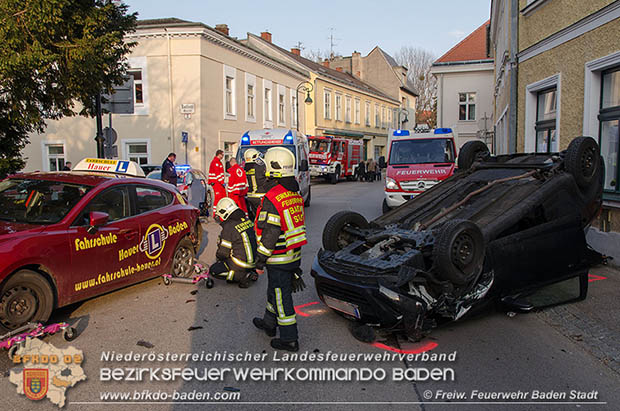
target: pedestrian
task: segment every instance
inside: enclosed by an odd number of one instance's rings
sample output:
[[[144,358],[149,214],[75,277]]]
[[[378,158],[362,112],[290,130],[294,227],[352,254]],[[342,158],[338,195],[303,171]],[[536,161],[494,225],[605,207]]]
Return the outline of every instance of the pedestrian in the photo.
[[[247,216],[247,207],[245,197],[248,191],[248,186],[246,174],[243,168],[239,166],[235,158],[231,158],[228,163],[229,167],[227,170],[229,177],[227,187],[228,195]]]
[[[251,220],[255,222],[256,213],[262,199],[267,190],[267,179],[265,175],[266,168],[259,151],[253,148],[250,148],[245,151],[244,155],[245,163],[244,167],[247,179],[248,187],[247,200],[248,210],[248,214]]]
[[[213,214],[215,217],[216,206],[220,200],[226,196],[224,169],[222,162],[224,155],[222,150],[218,149],[215,154],[215,155],[210,164],[209,170],[208,183],[212,188],[213,192]]]
[[[289,150],[282,147],[275,147],[268,150],[265,155],[266,176],[275,183],[263,197],[258,213],[256,228],[258,243],[256,267],[257,274],[263,274],[266,266],[268,278],[267,303],[263,318],[255,317],[252,323],[271,337],[275,337],[278,328],[280,337],[271,339],[271,346],[276,349],[292,351],[299,351],[298,333],[292,293],[303,289],[305,285],[301,276],[301,247],[307,244],[304,211],[304,202],[299,193],[299,186],[295,178],[295,155]]]
[[[376,165],[373,160],[372,158],[368,159],[368,160],[366,168],[367,168],[367,181],[371,181],[370,182],[374,181],[376,173]]]
[[[366,177],[366,172],[364,159],[363,161],[362,159],[358,165],[358,169],[357,167],[359,181],[364,181],[364,180]]]
[[[240,288],[248,288],[251,280],[255,281],[259,277],[254,270],[257,244],[254,229],[254,225],[231,198],[223,197],[216,206],[215,217],[219,220],[222,230],[217,240],[218,247],[216,253],[217,262],[210,266],[210,274],[217,278],[224,279],[229,283],[238,282]]]
[[[174,163],[176,159],[176,154],[172,152],[167,157],[164,161],[162,165],[161,178],[162,181],[167,182],[176,186],[177,184],[177,175],[176,168]]]
[[[71,171],[72,164],[71,162],[67,162],[62,169],[62,171]]]

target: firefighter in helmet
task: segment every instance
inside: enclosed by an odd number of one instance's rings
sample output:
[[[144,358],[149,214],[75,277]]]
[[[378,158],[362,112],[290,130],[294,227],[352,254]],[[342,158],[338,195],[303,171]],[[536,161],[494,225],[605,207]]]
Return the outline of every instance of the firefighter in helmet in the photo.
[[[210,274],[216,278],[225,279],[229,282],[238,282],[240,288],[248,288],[251,279],[255,281],[258,277],[254,269],[257,244],[253,224],[231,198],[225,197],[216,204],[215,218],[220,221],[222,228],[218,241],[218,248],[216,252],[217,262],[210,266]]]
[[[266,266],[268,277],[267,306],[263,318],[254,318],[253,322],[256,327],[265,331],[268,336],[275,337],[277,328],[280,332],[279,338],[271,339],[271,346],[276,349],[295,351],[299,350],[297,325],[292,296],[292,292],[300,291],[305,287],[301,275],[300,265],[301,261],[301,247],[307,243],[303,199],[299,194],[299,187],[294,177],[295,157],[291,151],[283,147],[275,147],[268,150],[265,155],[266,174],[270,181],[270,188],[263,198],[258,213],[256,229],[258,243],[256,269],[258,274],[262,274]]]
[[[254,221],[255,220],[256,212],[260,205],[261,200],[267,190],[267,183],[266,170],[264,162],[259,151],[253,148],[249,148],[244,154],[245,165],[244,167],[248,183],[248,190],[247,197],[249,217]]]

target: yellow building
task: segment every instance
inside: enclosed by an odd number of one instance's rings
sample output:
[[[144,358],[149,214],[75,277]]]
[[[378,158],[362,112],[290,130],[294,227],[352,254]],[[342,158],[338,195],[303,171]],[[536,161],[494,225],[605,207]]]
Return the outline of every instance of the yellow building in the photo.
[[[310,75],[309,86],[300,85],[299,102],[299,110],[305,113],[305,130],[308,135],[322,135],[340,136],[363,139],[366,158],[377,158],[386,154],[387,138],[389,128],[398,128],[399,100],[391,97],[345,71],[329,68],[329,61],[321,64],[302,57],[298,49],[286,50],[274,44],[270,33],[265,32],[258,36],[249,33],[244,44],[296,68],[301,71],[308,71]],[[311,103],[304,103],[308,94],[304,94],[303,87],[311,88]]]

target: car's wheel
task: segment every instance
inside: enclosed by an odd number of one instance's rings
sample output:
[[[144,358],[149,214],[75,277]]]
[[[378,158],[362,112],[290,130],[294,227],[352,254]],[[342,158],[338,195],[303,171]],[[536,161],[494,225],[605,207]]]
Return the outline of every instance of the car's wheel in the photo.
[[[172,268],[171,275],[179,277],[191,277],[194,269],[193,265],[194,255],[195,257],[194,247],[191,241],[185,236],[178,244],[173,257]]]
[[[437,273],[440,278],[451,282],[456,285],[463,285],[470,281],[479,274],[482,269],[485,253],[485,244],[482,232],[478,226],[471,221],[456,219],[447,222],[442,226],[438,235],[437,235],[433,249],[433,258]]]
[[[474,162],[481,160],[490,155],[489,149],[485,143],[476,139],[475,141],[470,141],[464,144],[459,151],[458,158],[458,166],[459,170],[463,171],[467,170],[472,166]]]
[[[339,181],[340,177],[340,168],[341,167],[337,166],[335,172],[331,174],[330,175],[330,182],[331,184],[335,184]]]
[[[54,294],[52,288],[47,280],[39,273],[29,270],[20,270],[8,279],[5,283],[0,292],[0,334],[16,328],[29,322],[39,322],[43,323],[48,320],[52,312],[54,305]]]
[[[573,175],[575,181],[580,188],[587,188],[592,182],[600,165],[600,157],[598,143],[591,137],[582,136],[573,139],[569,145],[564,159],[566,171]]]
[[[63,338],[64,340],[69,342],[74,340],[78,336],[76,328],[70,327],[66,329],[65,329],[63,333]]]
[[[345,247],[357,239],[356,237],[346,231],[347,227],[363,229],[368,228],[369,224],[365,217],[358,213],[350,211],[342,211],[333,215],[327,222],[324,228],[322,238],[323,248],[330,251],[338,251]]]
[[[308,195],[305,201],[304,202],[304,207],[309,207],[311,202],[311,187],[309,184],[308,189]]]
[[[388,200],[384,199],[382,205],[382,211],[384,214],[390,211],[391,211],[391,209],[387,203],[387,201]]]

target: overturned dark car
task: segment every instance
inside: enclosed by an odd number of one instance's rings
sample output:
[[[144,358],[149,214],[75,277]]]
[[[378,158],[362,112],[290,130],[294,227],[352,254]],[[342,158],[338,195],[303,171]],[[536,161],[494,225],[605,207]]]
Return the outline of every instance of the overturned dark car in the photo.
[[[561,153],[490,156],[486,145],[478,141],[465,144],[459,153],[459,171],[453,176],[395,209],[370,222],[358,213],[345,210],[332,216],[323,230],[323,246],[313,264],[312,271],[318,293],[323,302],[341,314],[360,323],[405,333],[409,339],[417,341],[439,324],[460,319],[492,303],[498,303],[509,311],[528,311],[534,308],[584,299],[587,293],[588,271],[591,265],[602,260],[602,256],[587,246],[584,232],[600,210],[602,202],[603,166],[597,142],[589,137],[578,137]]]

